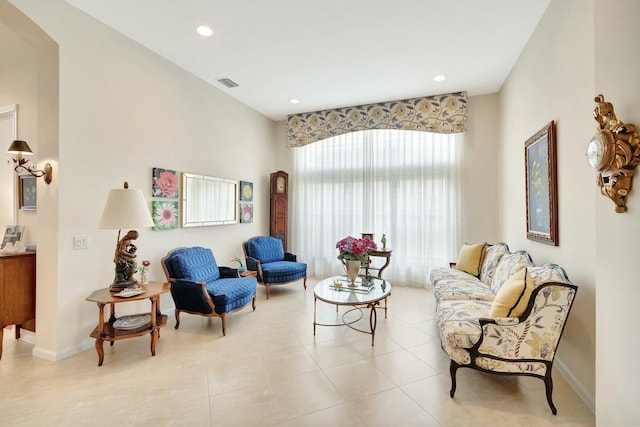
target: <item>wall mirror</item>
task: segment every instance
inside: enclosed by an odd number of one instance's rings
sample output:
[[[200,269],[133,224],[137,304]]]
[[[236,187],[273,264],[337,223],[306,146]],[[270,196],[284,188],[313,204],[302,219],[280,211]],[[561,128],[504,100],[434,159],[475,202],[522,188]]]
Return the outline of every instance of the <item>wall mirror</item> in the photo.
[[[182,227],[193,227],[230,224],[237,223],[238,181],[188,173],[182,173]]]

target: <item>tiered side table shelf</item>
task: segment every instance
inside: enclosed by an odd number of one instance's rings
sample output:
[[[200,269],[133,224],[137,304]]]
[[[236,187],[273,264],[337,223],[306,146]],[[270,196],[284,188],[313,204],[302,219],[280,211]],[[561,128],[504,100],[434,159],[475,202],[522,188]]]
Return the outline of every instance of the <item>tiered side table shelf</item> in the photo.
[[[167,315],[161,314],[159,303],[159,298],[161,294],[169,292],[171,286],[167,283],[155,282],[150,282],[142,286],[144,293],[130,297],[117,297],[108,287],[96,290],[89,295],[85,300],[97,303],[99,310],[98,324],[90,336],[96,339],[95,345],[99,360],[97,366],[102,366],[104,358],[104,352],[103,345],[104,341],[108,341],[114,346],[114,341],[142,336],[149,333],[151,337],[151,342],[150,346],[152,356],[155,356],[155,349],[157,341],[159,337],[159,329],[163,327],[167,324]],[[150,313],[140,313],[143,314],[150,314],[150,322],[133,329],[124,330],[115,328],[114,324],[118,319],[115,313],[115,305],[119,303],[144,300],[149,299],[151,303],[151,309]],[[104,308],[108,303],[110,306],[110,318],[105,322]]]

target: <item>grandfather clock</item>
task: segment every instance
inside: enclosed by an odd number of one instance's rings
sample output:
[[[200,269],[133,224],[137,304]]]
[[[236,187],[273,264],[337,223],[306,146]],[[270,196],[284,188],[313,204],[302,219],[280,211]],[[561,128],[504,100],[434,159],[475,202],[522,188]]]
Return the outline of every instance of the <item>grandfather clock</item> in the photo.
[[[278,171],[270,174],[270,235],[274,237],[278,238],[282,241],[284,250],[287,251],[288,221],[288,174],[283,171]]]

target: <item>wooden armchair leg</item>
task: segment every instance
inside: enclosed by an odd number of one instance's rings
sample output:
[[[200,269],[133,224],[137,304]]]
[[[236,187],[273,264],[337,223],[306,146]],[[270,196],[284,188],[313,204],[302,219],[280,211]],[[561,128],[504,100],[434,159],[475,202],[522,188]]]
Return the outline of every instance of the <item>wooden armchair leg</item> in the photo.
[[[223,336],[226,336],[226,325],[227,313],[223,313],[221,316],[221,319]]]
[[[551,375],[551,368],[548,368],[544,380],[545,384],[545,388],[547,401],[553,414],[553,415],[557,415],[557,410],[552,400],[553,382]]]
[[[254,312],[256,308],[256,298],[255,293],[252,300],[252,308]]]
[[[456,373],[459,366],[457,363],[452,360],[451,359],[450,365],[451,385],[450,393],[450,397],[453,398],[456,390]]]
[[[270,287],[272,285],[268,284],[265,284],[266,291],[266,295],[267,299],[269,299],[269,295]]]
[[[303,282],[304,288],[306,291],[307,287],[307,276],[304,276],[304,280]]]
[[[180,314],[180,310],[176,309],[175,310],[175,314],[176,322],[175,329],[178,329],[180,324],[180,320],[179,316]]]

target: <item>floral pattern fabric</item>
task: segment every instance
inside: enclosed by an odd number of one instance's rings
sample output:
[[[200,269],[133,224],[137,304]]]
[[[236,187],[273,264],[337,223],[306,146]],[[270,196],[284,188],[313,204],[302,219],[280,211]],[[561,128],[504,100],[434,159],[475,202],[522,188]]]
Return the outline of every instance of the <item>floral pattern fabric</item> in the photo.
[[[479,277],[482,282],[490,286],[492,282],[496,269],[503,256],[509,253],[509,247],[504,243],[499,243],[494,245],[489,246],[486,250],[484,258]]]
[[[493,279],[491,283],[491,288],[494,294],[497,294],[504,283],[516,273],[524,268],[532,267],[533,263],[528,253],[523,251],[519,251],[517,252],[508,254],[503,256],[498,265],[495,271]]]
[[[465,91],[449,94],[358,106],[292,115],[287,117],[288,139],[288,146],[293,147],[300,147],[324,139],[351,132],[375,129],[396,129],[422,131],[436,133],[461,133],[466,131],[467,111],[467,95]]]
[[[464,281],[463,280],[447,279],[441,280],[434,288],[434,295],[437,302],[448,300],[476,300],[493,302],[495,295],[487,285],[474,278],[474,281],[470,280]]]
[[[576,293],[576,288],[569,280],[563,268],[555,264],[534,266],[528,253],[521,251],[509,253],[506,244],[498,244],[489,248],[484,261],[493,264],[498,257],[497,266],[487,267],[486,274],[492,267],[495,271],[491,284],[498,288],[512,275],[523,268],[527,267],[534,281],[535,289],[529,304],[530,312],[525,319],[511,318],[497,318],[481,327],[479,319],[488,318],[495,293],[493,288],[474,277],[450,268],[434,269],[429,277],[434,284],[434,294],[437,302],[436,317],[442,346],[452,361],[462,365],[477,367],[491,371],[507,373],[522,373],[545,376],[553,361],[556,349]],[[472,360],[471,348],[479,342],[478,355]]]

